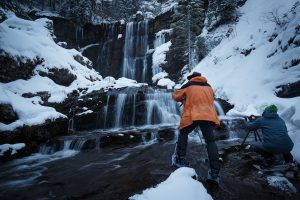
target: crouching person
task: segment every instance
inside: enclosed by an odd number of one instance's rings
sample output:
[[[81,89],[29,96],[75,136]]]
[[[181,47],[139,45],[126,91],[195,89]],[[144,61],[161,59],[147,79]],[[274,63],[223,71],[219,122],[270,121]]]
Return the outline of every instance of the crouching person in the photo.
[[[192,131],[199,126],[201,130],[207,146],[206,146],[208,154],[210,165],[210,169],[208,173],[208,180],[219,182],[220,176],[219,178],[220,164],[217,145],[216,145],[213,133],[214,127],[220,124],[217,114],[214,107],[214,94],[213,90],[209,84],[207,83],[207,79],[199,73],[194,72],[194,73],[187,77],[189,81],[178,90],[173,93],[173,99],[178,102],[182,102],[183,106],[183,110],[180,123],[180,132],[179,134],[175,152],[172,158],[172,166],[179,167],[188,166],[186,159],[186,155],[188,134]]]
[[[262,142],[255,142],[250,144],[249,150],[257,153],[264,157],[262,164],[261,162],[261,167],[264,168],[270,167],[274,163],[275,159],[274,154],[283,154],[284,159],[286,163],[293,163],[293,157],[290,152],[294,145],[287,132],[287,128],[285,123],[283,119],[278,116],[277,112],[277,108],[275,105],[271,105],[266,107],[261,117],[247,123],[247,127],[250,130],[254,130],[261,129],[263,137]]]

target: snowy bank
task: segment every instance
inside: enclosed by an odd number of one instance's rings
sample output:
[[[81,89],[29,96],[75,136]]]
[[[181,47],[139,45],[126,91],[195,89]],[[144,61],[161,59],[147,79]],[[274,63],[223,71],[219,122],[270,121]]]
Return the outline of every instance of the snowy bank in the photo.
[[[131,200],[169,200],[167,199],[174,200],[212,200],[212,198],[207,192],[203,185],[199,182],[192,178],[197,176],[195,170],[191,168],[179,168],[170,175],[168,179],[161,183],[156,186],[156,187],[144,190],[141,194],[135,195],[129,198]]]
[[[286,0],[288,1],[275,0],[271,3],[267,1],[253,0],[248,0],[243,7],[240,8],[240,13],[243,13],[236,25],[234,25],[230,36],[223,38],[220,44],[213,49],[208,56],[203,59],[193,70],[200,72],[206,77],[214,89],[217,97],[227,100],[235,107],[228,113],[232,115],[242,115],[261,114],[266,105],[275,104],[279,107],[279,113],[290,125],[288,128],[295,145],[293,152],[299,162],[300,160],[300,126],[299,122],[300,116],[300,97],[288,98],[280,98],[275,95],[278,90],[278,86],[292,83],[299,80],[299,64],[295,66],[291,67],[291,63],[293,59],[299,58],[300,52],[300,47],[296,45],[300,42],[299,35],[296,31],[299,29],[300,13],[300,6],[295,4],[297,0]],[[277,17],[283,22],[280,24],[275,24],[271,14],[277,13]],[[209,32],[204,31],[204,37],[211,37]],[[294,38],[293,42],[289,38]]]

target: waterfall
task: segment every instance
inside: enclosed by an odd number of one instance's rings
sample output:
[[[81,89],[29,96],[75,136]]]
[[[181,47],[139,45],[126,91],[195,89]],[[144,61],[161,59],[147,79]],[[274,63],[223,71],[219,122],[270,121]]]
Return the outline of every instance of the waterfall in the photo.
[[[214,101],[214,105],[217,112],[219,116],[224,116],[225,115],[224,111],[222,107],[218,101]]]
[[[180,119],[180,109],[178,105],[172,98],[172,93],[165,90],[156,90],[149,88],[145,91],[128,89],[129,90],[122,91],[122,93],[117,93],[113,92],[109,93],[106,101],[106,105],[102,107],[103,125],[101,128],[109,129],[112,128],[125,128],[142,126],[147,125],[170,124],[177,124]],[[109,107],[112,102],[113,100],[113,108]],[[108,109],[111,110],[108,113]]]
[[[105,106],[104,107],[104,120],[103,127],[106,128],[106,124],[108,111],[109,103],[110,95],[107,96],[107,101]]]
[[[96,71],[103,73],[102,69],[108,68],[111,66],[112,52],[112,43],[113,41],[116,37],[116,28],[115,24],[105,24],[103,28],[104,30],[103,36],[101,40],[100,51],[100,53],[97,58],[96,65]]]
[[[83,28],[80,26],[76,26],[75,29],[76,42],[78,42],[79,38],[81,40],[83,40]]]
[[[136,96],[137,95],[133,94],[133,112],[132,121],[131,125],[134,126],[135,122],[135,117],[136,111],[135,113],[136,108],[135,110],[136,104]]]
[[[117,97],[117,102],[116,100],[115,106],[116,114],[114,127],[117,128],[121,126],[122,124],[122,120],[123,112],[124,108],[127,95],[128,94],[119,94]]]
[[[124,49],[123,70],[122,74],[124,77],[136,80],[139,82],[146,82],[147,66],[147,60],[148,36],[148,22],[149,21],[145,20],[140,22],[131,22],[127,23],[126,28],[125,44]]]
[[[168,92],[156,91],[156,92],[148,94],[146,94],[146,105],[147,111],[145,114],[146,121],[147,125],[172,123],[178,123],[180,119],[180,111],[177,104],[175,102],[172,98],[172,94]]]
[[[160,46],[165,43],[165,36],[163,31],[158,31],[160,32],[156,33],[156,35],[154,43],[154,48],[156,48]]]

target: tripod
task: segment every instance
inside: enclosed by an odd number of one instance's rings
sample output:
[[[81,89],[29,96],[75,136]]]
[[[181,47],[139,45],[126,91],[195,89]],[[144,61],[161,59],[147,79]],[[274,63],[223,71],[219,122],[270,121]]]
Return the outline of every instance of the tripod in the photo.
[[[255,141],[258,141],[258,139],[261,143],[262,140],[258,132],[256,131],[258,130],[249,130],[240,146],[242,147],[240,148],[241,150],[244,144],[245,144],[246,140],[249,136],[252,131],[253,135],[254,133]]]

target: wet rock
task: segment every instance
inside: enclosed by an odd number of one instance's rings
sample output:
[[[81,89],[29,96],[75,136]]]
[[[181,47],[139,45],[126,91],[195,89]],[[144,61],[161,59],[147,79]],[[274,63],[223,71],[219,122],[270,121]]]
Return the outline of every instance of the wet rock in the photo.
[[[70,86],[73,81],[77,78],[76,75],[73,74],[67,69],[62,68],[64,69],[51,68],[50,70],[49,68],[49,72],[45,72],[41,71],[40,70],[39,75],[43,77],[47,77],[54,81],[57,84],[65,86]]]
[[[168,140],[166,141],[170,140],[173,140],[175,135],[175,130],[173,128],[169,128],[167,129],[159,130],[158,133],[159,140]]]
[[[0,132],[0,144],[11,143],[29,143],[34,141],[35,142],[45,142],[57,136],[67,134],[68,126],[68,122],[67,118],[59,118],[53,121],[49,120],[47,120],[44,124],[40,125],[36,125],[32,126],[25,125],[22,127],[18,128],[13,131],[4,131]]]
[[[142,11],[141,13],[140,11],[136,13],[133,17],[136,22],[139,22],[144,20],[144,15],[143,17]]]
[[[221,99],[222,98],[217,98],[216,101],[218,101],[222,108],[225,114],[235,106],[231,104],[225,100]]]
[[[101,148],[108,147],[117,146],[121,146],[135,144],[140,143],[142,140],[142,135],[137,133],[121,133],[117,134],[113,134],[101,136],[100,141],[100,146]]]
[[[74,121],[75,122],[74,127],[76,131],[88,130],[92,130],[95,129],[100,128],[100,125],[101,121],[99,112],[92,112],[92,113],[77,115],[75,116]]]
[[[24,79],[26,80],[30,78],[33,74],[33,69],[44,61],[42,58],[36,57],[36,58],[32,60],[28,58],[22,57],[14,57],[10,55],[4,51],[0,49],[0,67],[1,65],[0,72],[0,82],[4,82],[5,83],[13,81],[19,79]]]
[[[81,149],[84,150],[95,149],[97,144],[97,141],[94,137],[93,139],[88,139],[83,145]]]
[[[18,119],[17,115],[13,109],[13,107],[9,104],[0,104],[0,122],[5,124],[9,124],[17,120]]]

